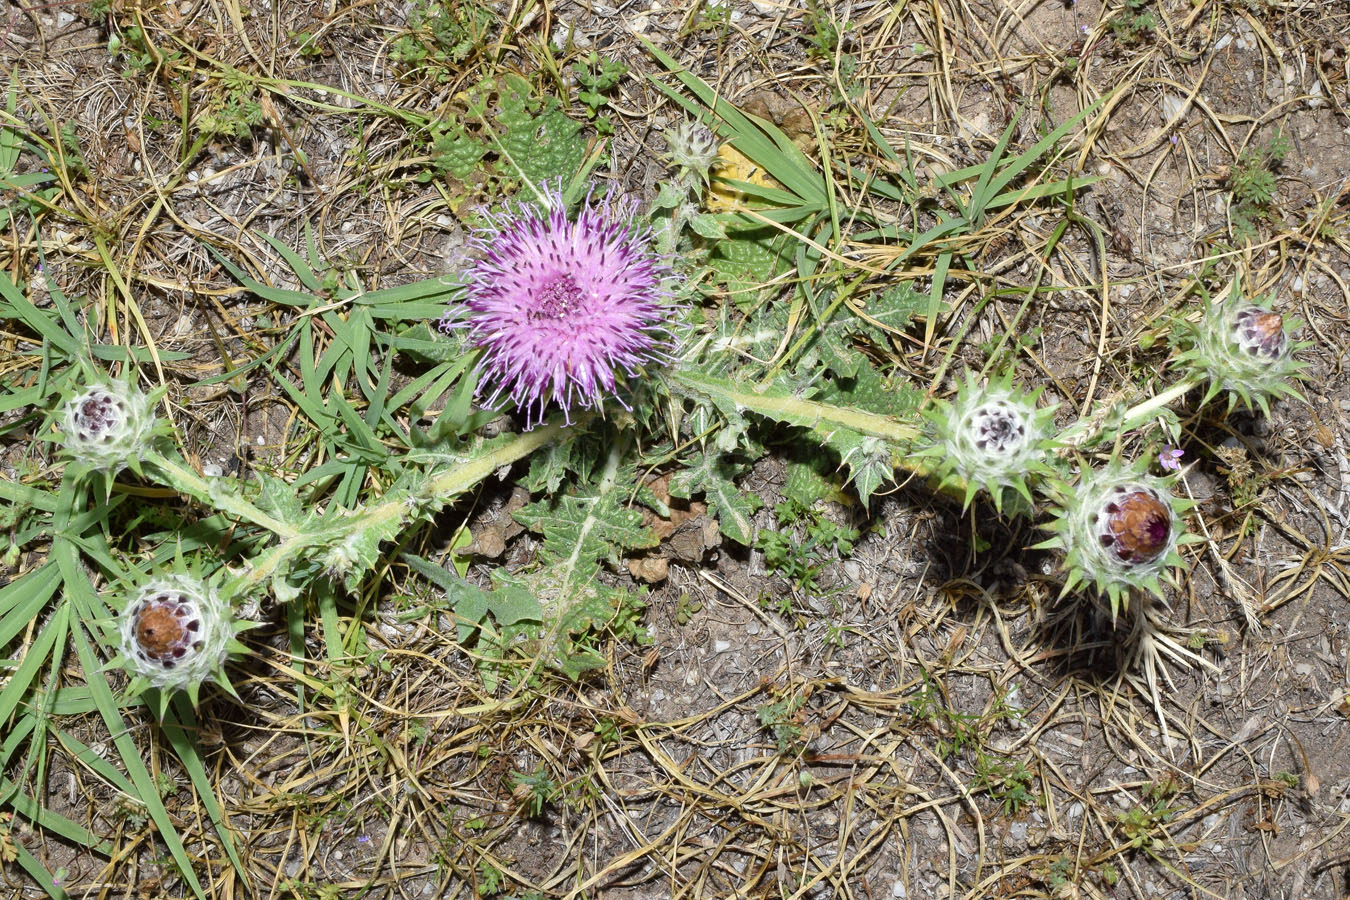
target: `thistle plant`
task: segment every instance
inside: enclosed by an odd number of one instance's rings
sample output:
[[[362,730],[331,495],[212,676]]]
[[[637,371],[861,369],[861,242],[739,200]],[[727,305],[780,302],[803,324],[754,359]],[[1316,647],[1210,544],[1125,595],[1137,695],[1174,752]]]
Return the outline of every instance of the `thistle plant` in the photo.
[[[1248,409],[1256,407],[1269,416],[1269,402],[1280,397],[1302,398],[1292,383],[1302,377],[1303,363],[1294,357],[1294,353],[1310,345],[1294,338],[1302,323],[1296,319],[1288,319],[1272,309],[1273,299],[1269,296],[1248,300],[1243,297],[1239,279],[1235,278],[1224,301],[1215,302],[1205,297],[1198,322],[1180,321],[1172,339],[1180,350],[1177,360],[1178,367],[1193,377],[1208,382],[1205,403],[1222,392],[1227,392],[1230,412],[1239,401]]]
[[[236,637],[251,624],[235,619],[216,587],[194,574],[174,572],[157,576],[142,583],[131,593],[117,621],[121,649],[113,664],[122,664],[135,676],[129,692],[134,696],[152,688],[159,691],[161,717],[170,694],[185,690],[195,706],[202,686],[213,681],[233,693],[223,666],[231,656],[248,652]]]
[[[670,338],[670,269],[652,249],[650,232],[636,223],[636,204],[612,197],[587,197],[575,219],[569,219],[559,190],[542,189],[543,205],[524,204],[503,213],[483,213],[486,224],[474,231],[469,243],[482,257],[469,267],[462,301],[453,303],[440,325],[444,331],[466,328],[469,340],[481,350],[479,394],[486,406],[494,407],[504,393],[527,419],[527,428],[539,423],[550,403],[560,408],[569,423],[574,409],[593,409],[607,396],[622,400],[623,380],[637,375],[644,365],[664,359],[662,348]]]
[[[1014,387],[1009,373],[980,388],[974,376],[969,373],[953,401],[937,401],[925,413],[933,431],[930,444],[914,456],[931,458],[940,489],[954,489],[964,494],[964,507],[968,507],[981,487],[989,492],[998,510],[1002,513],[1005,490],[1010,488],[1032,506],[1031,483],[1053,472],[1046,460],[1052,445],[1054,407],[1037,407],[1041,389],[1026,394]]]
[[[1055,534],[1039,546],[1064,550],[1066,574],[1063,595],[1087,584],[1109,603],[1113,618],[1127,604],[1132,591],[1146,591],[1161,597],[1163,578],[1170,578],[1170,569],[1185,565],[1177,548],[1196,539],[1183,533],[1182,514],[1194,504],[1171,493],[1171,480],[1147,475],[1142,460],[1131,467],[1113,459],[1102,470],[1084,467],[1077,484],[1058,483],[1053,490],[1058,507],[1053,521],[1046,527]]]

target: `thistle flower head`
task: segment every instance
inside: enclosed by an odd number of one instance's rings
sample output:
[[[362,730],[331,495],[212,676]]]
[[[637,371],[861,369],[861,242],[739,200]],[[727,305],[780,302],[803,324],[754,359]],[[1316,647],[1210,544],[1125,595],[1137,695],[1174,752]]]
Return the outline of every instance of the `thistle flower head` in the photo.
[[[1269,415],[1269,400],[1280,396],[1301,397],[1292,382],[1302,377],[1303,363],[1293,357],[1294,352],[1310,345],[1292,339],[1302,323],[1296,320],[1289,320],[1271,309],[1269,297],[1249,301],[1242,297],[1239,281],[1235,279],[1226,298],[1219,304],[1206,300],[1198,323],[1180,322],[1173,339],[1179,346],[1178,365],[1209,382],[1206,401],[1223,391],[1228,394],[1230,411],[1240,400],[1247,409],[1257,408]]]
[[[186,689],[195,705],[201,685],[214,680],[229,688],[222,666],[231,654],[245,651],[235,636],[250,625],[235,621],[227,604],[212,586],[192,575],[173,573],[146,581],[133,591],[117,622],[120,639],[120,659],[135,676],[133,692],[156,687],[164,701],[175,691]]]
[[[1049,473],[1045,460],[1053,427],[1054,407],[1037,408],[1039,392],[1023,393],[1013,386],[1010,374],[997,379],[981,388],[972,376],[968,375],[953,401],[936,403],[926,414],[933,427],[933,441],[919,454],[936,458],[936,473],[943,485],[965,482],[965,503],[967,507],[981,486],[989,491],[997,507],[1001,512],[1005,488],[1013,488],[1031,505],[1028,478]]]
[[[568,219],[559,191],[545,189],[546,208],[526,205],[507,213],[486,215],[487,224],[473,233],[469,244],[482,255],[467,271],[463,300],[440,322],[443,330],[467,329],[469,340],[481,348],[479,394],[493,407],[503,393],[527,416],[527,427],[539,422],[548,403],[559,405],[569,420],[572,408],[590,409],[619,391],[624,378],[635,376],[643,365],[663,359],[662,346],[669,338],[670,294],[666,284],[671,272],[652,250],[650,233],[635,223],[636,205],[606,198],[587,198],[575,219]]]
[[[1172,567],[1184,565],[1176,547],[1195,539],[1183,533],[1182,515],[1191,503],[1171,495],[1170,480],[1148,476],[1140,466],[1126,467],[1114,461],[1103,470],[1084,469],[1077,485],[1058,485],[1056,490],[1058,505],[1055,521],[1048,526],[1055,535],[1039,547],[1058,547],[1066,552],[1065,594],[1082,584],[1092,585],[1109,602],[1113,617],[1127,601],[1131,590],[1145,590],[1161,597],[1161,580]]]
[[[65,405],[61,419],[66,451],[72,459],[114,474],[129,465],[134,465],[151,446],[157,434],[150,398],[128,382],[112,382],[88,387],[77,394]]]
[[[712,130],[699,122],[686,120],[675,127],[666,131],[665,136],[668,146],[668,159],[676,167],[693,175],[705,185],[709,184],[711,171],[718,161],[718,142]]]

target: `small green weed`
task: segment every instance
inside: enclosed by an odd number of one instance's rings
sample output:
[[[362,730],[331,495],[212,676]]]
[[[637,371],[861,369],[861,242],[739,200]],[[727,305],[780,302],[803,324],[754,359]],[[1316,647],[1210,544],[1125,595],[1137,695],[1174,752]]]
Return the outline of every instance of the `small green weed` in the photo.
[[[778,530],[761,529],[755,539],[755,547],[765,553],[765,567],[789,582],[795,590],[810,592],[817,589],[816,577],[831,562],[850,556],[861,534],[858,529],[838,523],[824,514],[821,503],[827,498],[843,496],[836,487],[818,472],[815,461],[789,463],[788,481],[784,489],[784,499],[773,508],[778,524]]]
[[[495,17],[489,9],[477,3],[446,3],[415,0],[408,16],[409,32],[396,39],[390,49],[390,59],[406,72],[427,76],[438,82],[450,82],[463,71],[463,63],[487,44]]]
[[[775,741],[779,755],[786,756],[794,755],[802,749],[803,728],[800,713],[806,702],[806,698],[795,694],[790,694],[772,702],[763,704],[757,707],[757,715],[761,726],[769,730]]]
[[[1038,804],[1033,789],[1036,778],[1023,761],[989,749],[989,737],[1000,725],[1019,720],[1024,712],[1009,702],[1009,691],[999,691],[985,714],[960,713],[950,708],[939,686],[926,675],[923,683],[908,702],[911,718],[932,728],[940,734],[934,749],[943,760],[951,761],[968,755],[973,769],[970,792],[986,794],[999,805],[1004,816],[1015,816]]]
[[[1243,151],[1231,171],[1227,183],[1233,200],[1230,210],[1233,239],[1240,244],[1257,238],[1259,224],[1273,219],[1277,169],[1293,148],[1290,142],[1281,130],[1276,132],[1267,143]]]
[[[263,109],[257,95],[254,79],[242,71],[230,69],[226,71],[219,80],[197,120],[197,126],[200,134],[205,137],[232,137],[241,139],[249,137],[255,128],[263,123]]]
[[[151,45],[140,25],[129,25],[124,28],[112,30],[109,35],[107,47],[110,56],[121,61],[129,72],[144,73],[154,68],[159,57],[159,51]]]
[[[807,45],[807,56],[839,71],[841,80],[847,83],[852,80],[858,65],[857,57],[842,50],[852,23],[838,24],[828,9],[823,8],[814,0],[809,0],[806,12],[806,23],[808,30],[804,35]]]
[[[1117,826],[1130,845],[1137,849],[1146,849],[1153,844],[1153,831],[1172,820],[1181,807],[1173,806],[1171,801],[1180,791],[1180,785],[1170,778],[1163,778],[1151,784],[1145,793],[1145,802],[1120,813],[1117,818]]]
[[[602,135],[613,134],[614,127],[609,115],[601,112],[611,103],[609,97],[629,69],[627,65],[615,59],[600,56],[597,52],[592,51],[581,61],[573,64],[572,70],[581,89],[578,98],[598,131]]]
[[[296,46],[297,53],[302,57],[318,57],[329,55],[330,51],[323,47],[312,33],[308,31],[289,31],[289,37]]]
[[[1148,7],[1150,0],[1126,0],[1123,8],[1106,23],[1108,27],[1118,42],[1126,46],[1134,46],[1142,43],[1157,26],[1157,19]]]
[[[703,607],[701,601],[695,600],[686,592],[682,592],[677,601],[674,617],[677,624],[682,626],[687,624]]]
[[[550,777],[545,769],[541,767],[530,773],[512,771],[511,776],[513,787],[512,793],[524,814],[531,819],[541,815],[546,805],[558,795],[560,788]]]

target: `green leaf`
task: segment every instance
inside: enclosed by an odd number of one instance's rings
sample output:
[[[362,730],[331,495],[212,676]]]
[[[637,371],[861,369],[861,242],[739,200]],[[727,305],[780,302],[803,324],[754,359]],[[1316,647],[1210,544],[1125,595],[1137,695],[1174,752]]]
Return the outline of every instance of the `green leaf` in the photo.
[[[457,640],[462,645],[467,644],[476,630],[484,625],[489,614],[499,626],[512,626],[527,623],[543,623],[543,611],[541,605],[525,585],[508,577],[499,578],[496,572],[493,577],[495,589],[488,591],[419,556],[403,552],[401,559],[444,592],[456,615]]]
[[[611,490],[588,494],[566,495],[540,500],[517,511],[513,516],[531,530],[543,536],[545,552],[555,559],[572,561],[584,569],[586,561],[606,561],[617,565],[622,550],[649,548],[659,543],[653,533],[642,525],[643,516],[639,511],[622,505],[620,491]]]
[[[580,167],[585,156],[586,142],[580,135],[581,123],[572,120],[559,108],[557,99],[550,97],[543,101],[541,112],[534,112],[541,104],[532,96],[528,82],[517,76],[509,76],[502,90],[500,122],[505,131],[500,140],[499,149],[507,164],[498,168],[519,176],[532,185],[571,177]]]
[[[688,500],[696,493],[703,492],[709,515],[717,518],[722,533],[743,546],[751,546],[754,538],[753,514],[762,504],[757,494],[737,487],[733,480],[750,468],[748,463],[739,461],[735,455],[709,450],[702,453],[686,468],[674,474],[669,481],[669,491],[672,496]]]

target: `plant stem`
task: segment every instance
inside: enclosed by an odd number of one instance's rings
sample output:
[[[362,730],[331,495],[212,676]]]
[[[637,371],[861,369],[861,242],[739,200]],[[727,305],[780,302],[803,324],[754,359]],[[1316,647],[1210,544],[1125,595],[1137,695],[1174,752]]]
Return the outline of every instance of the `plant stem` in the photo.
[[[184,463],[167,457],[157,451],[151,451],[144,457],[143,462],[157,471],[170,487],[230,516],[250,522],[271,531],[283,540],[295,537],[298,533],[296,528],[273,517],[242,497],[232,483],[217,479],[209,481]]]
[[[797,397],[762,393],[753,388],[741,388],[728,380],[686,371],[675,370],[670,373],[670,386],[677,392],[711,401],[718,405],[730,404],[779,421],[812,429],[842,426],[864,435],[873,436],[899,444],[907,444],[919,436],[921,430],[913,424],[890,417],[851,408],[822,403]]]
[[[401,520],[410,514],[408,498],[400,496],[357,509],[324,525],[322,529],[312,532],[298,532],[292,529],[290,534],[257,558],[250,569],[230,580],[225,587],[228,596],[240,597],[256,589],[305,549],[369,529],[379,530],[388,523]],[[512,440],[476,458],[456,464],[430,478],[425,489],[427,497],[448,501],[482,481],[499,469],[520,460],[556,440],[564,432],[564,425],[550,424],[516,436]]]

